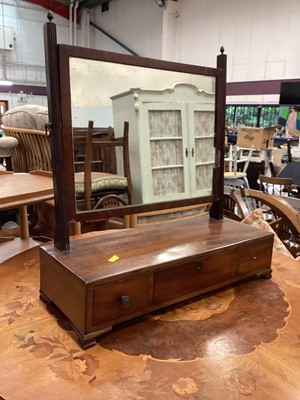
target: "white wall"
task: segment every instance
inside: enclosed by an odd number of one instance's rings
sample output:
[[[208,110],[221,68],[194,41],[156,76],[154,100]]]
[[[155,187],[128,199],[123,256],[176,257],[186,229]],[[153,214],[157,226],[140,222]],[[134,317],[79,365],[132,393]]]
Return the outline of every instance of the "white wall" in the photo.
[[[47,20],[46,16],[47,10],[41,7],[34,5],[29,2],[8,0],[4,0],[0,7],[0,16],[1,26],[5,26],[12,27],[15,33],[14,51],[5,51],[1,50],[1,58],[5,57],[8,66],[7,71],[7,78],[11,79],[20,83],[41,84],[45,84],[44,63],[43,25]],[[68,21],[62,17],[56,16],[55,21],[58,27],[58,37],[62,42],[67,43],[68,37]]]
[[[163,11],[156,5],[155,1],[125,0],[112,0],[110,4],[109,11],[101,13],[101,6],[90,10],[81,10],[80,24],[76,28],[76,43],[74,43],[74,27],[71,27],[71,39],[75,45],[93,47],[99,49],[124,53],[129,53],[95,28],[89,26],[90,20],[140,55],[148,57],[161,58],[161,32]],[[20,84],[46,85],[44,62],[43,25],[47,20],[46,16],[47,12],[45,8],[24,1],[4,0],[0,7],[0,26],[8,26],[13,28],[15,32],[15,42],[14,50],[10,51],[0,50],[1,58],[1,63],[5,63],[5,68],[0,68],[0,79],[5,78]],[[59,43],[70,43],[70,25],[68,20],[55,14],[53,22],[57,25],[57,37]],[[8,100],[10,108],[24,104],[19,102],[16,95],[9,93],[0,93],[1,99]],[[28,97],[26,103],[45,104],[45,99],[40,96]]]
[[[171,0],[170,4],[179,11],[174,16],[173,35],[171,30],[166,34],[176,36],[176,53],[172,49],[164,48],[164,57],[171,60],[211,66],[215,66],[215,58],[219,51],[221,45],[223,45],[228,56],[228,81],[240,81],[272,79],[299,78],[300,56],[298,50],[300,46],[300,0],[257,0],[247,1],[225,0],[179,0],[175,2]]]
[[[46,9],[24,1],[3,0],[0,6],[0,25],[13,28],[15,37],[13,50],[0,50],[1,62],[0,79],[7,79],[19,84],[26,84],[36,86],[45,86],[46,82],[45,73],[44,46],[43,39],[43,25],[47,20],[46,16],[47,12]],[[28,95],[25,103],[18,101],[17,93],[0,93],[1,100],[8,100],[10,109],[23,104],[34,104],[47,105],[47,101],[46,96],[36,96]],[[69,25],[67,20],[59,16],[55,16],[55,21],[58,27],[58,37],[61,42],[68,43],[69,38]]]
[[[220,46],[224,45],[228,60],[227,82],[234,82],[300,78],[300,54],[298,50],[300,46],[300,0],[253,0],[249,1],[225,0],[178,0],[177,2],[171,1],[173,10],[173,22],[170,15],[164,18],[170,28],[167,33],[168,38],[176,36],[176,43],[175,50],[167,41],[163,49],[163,58],[176,61],[212,66],[216,65],[216,56],[219,52]],[[238,100],[249,101],[268,102],[278,100],[278,97],[270,96],[264,97],[260,96],[248,97]]]
[[[154,0],[114,0],[110,2],[109,11],[102,13],[100,7],[93,8],[90,13],[90,20],[95,23],[139,55],[144,57],[161,58],[161,53],[162,43],[161,39],[162,35],[162,25],[163,9],[159,8]],[[128,54],[128,52],[118,45],[113,42],[102,33],[93,28],[91,30],[91,47],[111,51]]]
[[[239,0],[167,0],[167,8],[159,8],[154,0],[111,0],[108,12],[101,12],[101,6],[82,13],[81,23],[77,32],[77,44],[85,46],[89,43],[91,47],[119,52],[127,52],[91,26],[87,35],[87,17],[137,53],[143,56],[210,66],[216,66],[216,57],[222,44],[228,57],[228,68],[227,81],[232,82],[299,78],[300,72],[300,23],[300,0]],[[0,6],[0,23],[14,28],[16,34],[15,51],[1,51],[1,58],[6,57],[7,71],[10,79],[45,85],[43,40],[42,29],[48,11],[27,1],[13,0],[4,0]],[[69,43],[69,21],[55,14],[54,20],[58,29],[58,42]],[[279,101],[275,96],[239,96],[238,101],[254,102],[266,102]],[[237,100],[229,97],[229,101]]]

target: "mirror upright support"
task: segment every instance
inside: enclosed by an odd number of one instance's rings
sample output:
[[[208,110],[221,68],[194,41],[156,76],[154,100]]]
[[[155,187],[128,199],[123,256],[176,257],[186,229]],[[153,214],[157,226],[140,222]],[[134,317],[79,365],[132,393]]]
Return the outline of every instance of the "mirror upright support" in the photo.
[[[221,78],[217,77],[216,103],[217,111],[215,114],[215,125],[216,129],[215,144],[217,149],[216,154],[217,159],[216,162],[217,168],[219,168],[219,172],[217,172],[217,179],[214,179],[214,188],[217,194],[218,200],[212,203],[210,210],[210,217],[218,219],[223,219],[224,185],[224,157],[225,135],[225,126],[226,94],[226,83],[227,61],[227,56],[224,52],[224,48],[223,45],[220,49],[221,54],[217,55],[217,68],[221,70],[222,72]]]
[[[48,109],[49,121],[47,128],[50,137],[51,157],[53,177],[55,205],[55,222],[54,245],[59,251],[67,252],[70,250],[69,235],[68,201],[67,196],[64,196],[65,184],[66,180],[64,164],[65,159],[64,154],[64,149],[61,116],[61,112],[60,85],[56,83],[59,82],[59,74],[57,44],[56,25],[50,21],[53,17],[52,12],[48,11],[47,18],[50,20],[44,26],[44,41],[46,69]]]

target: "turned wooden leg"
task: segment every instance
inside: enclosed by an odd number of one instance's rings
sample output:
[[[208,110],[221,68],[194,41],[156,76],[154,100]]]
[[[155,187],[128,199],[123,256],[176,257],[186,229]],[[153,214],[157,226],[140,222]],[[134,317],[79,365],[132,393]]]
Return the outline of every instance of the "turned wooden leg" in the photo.
[[[24,239],[29,239],[29,228],[28,223],[27,206],[25,205],[19,207],[20,224],[21,238]]]

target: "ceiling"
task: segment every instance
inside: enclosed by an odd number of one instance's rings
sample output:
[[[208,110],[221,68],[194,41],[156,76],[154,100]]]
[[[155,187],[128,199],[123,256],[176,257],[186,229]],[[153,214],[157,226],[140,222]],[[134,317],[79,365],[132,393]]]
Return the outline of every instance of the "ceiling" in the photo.
[[[48,10],[51,10],[52,12],[68,19],[69,17],[69,7],[71,3],[75,4],[77,0],[26,0],[30,2],[41,6]],[[81,7],[90,9],[98,6],[102,6],[104,11],[108,7],[111,0],[79,0],[79,11]]]

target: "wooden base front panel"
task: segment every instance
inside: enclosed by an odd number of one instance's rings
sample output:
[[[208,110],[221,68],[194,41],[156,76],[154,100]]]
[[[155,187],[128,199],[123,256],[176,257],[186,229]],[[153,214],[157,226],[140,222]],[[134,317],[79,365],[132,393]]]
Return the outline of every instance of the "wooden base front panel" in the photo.
[[[226,237],[229,232],[239,230],[242,225],[233,221],[219,221],[214,222],[197,219],[198,223],[189,224],[189,230],[194,229],[193,239],[185,244],[183,238],[178,237],[179,230],[186,228],[185,224],[171,223],[163,224],[165,232],[154,228],[140,228],[120,233],[114,232],[99,236],[97,242],[92,238],[73,241],[70,253],[60,253],[49,245],[43,246],[40,253],[41,282],[40,290],[42,299],[53,302],[68,317],[77,333],[82,347],[86,348],[95,343],[97,336],[118,323],[198,295],[230,284],[256,274],[270,276],[273,239],[273,235],[244,225],[242,239]],[[114,254],[118,255],[120,262],[107,262],[109,256]],[[161,243],[162,235],[168,233],[167,242]],[[212,234],[212,226],[219,234]],[[117,243],[115,235],[121,241]],[[220,224],[219,232],[216,222]]]

